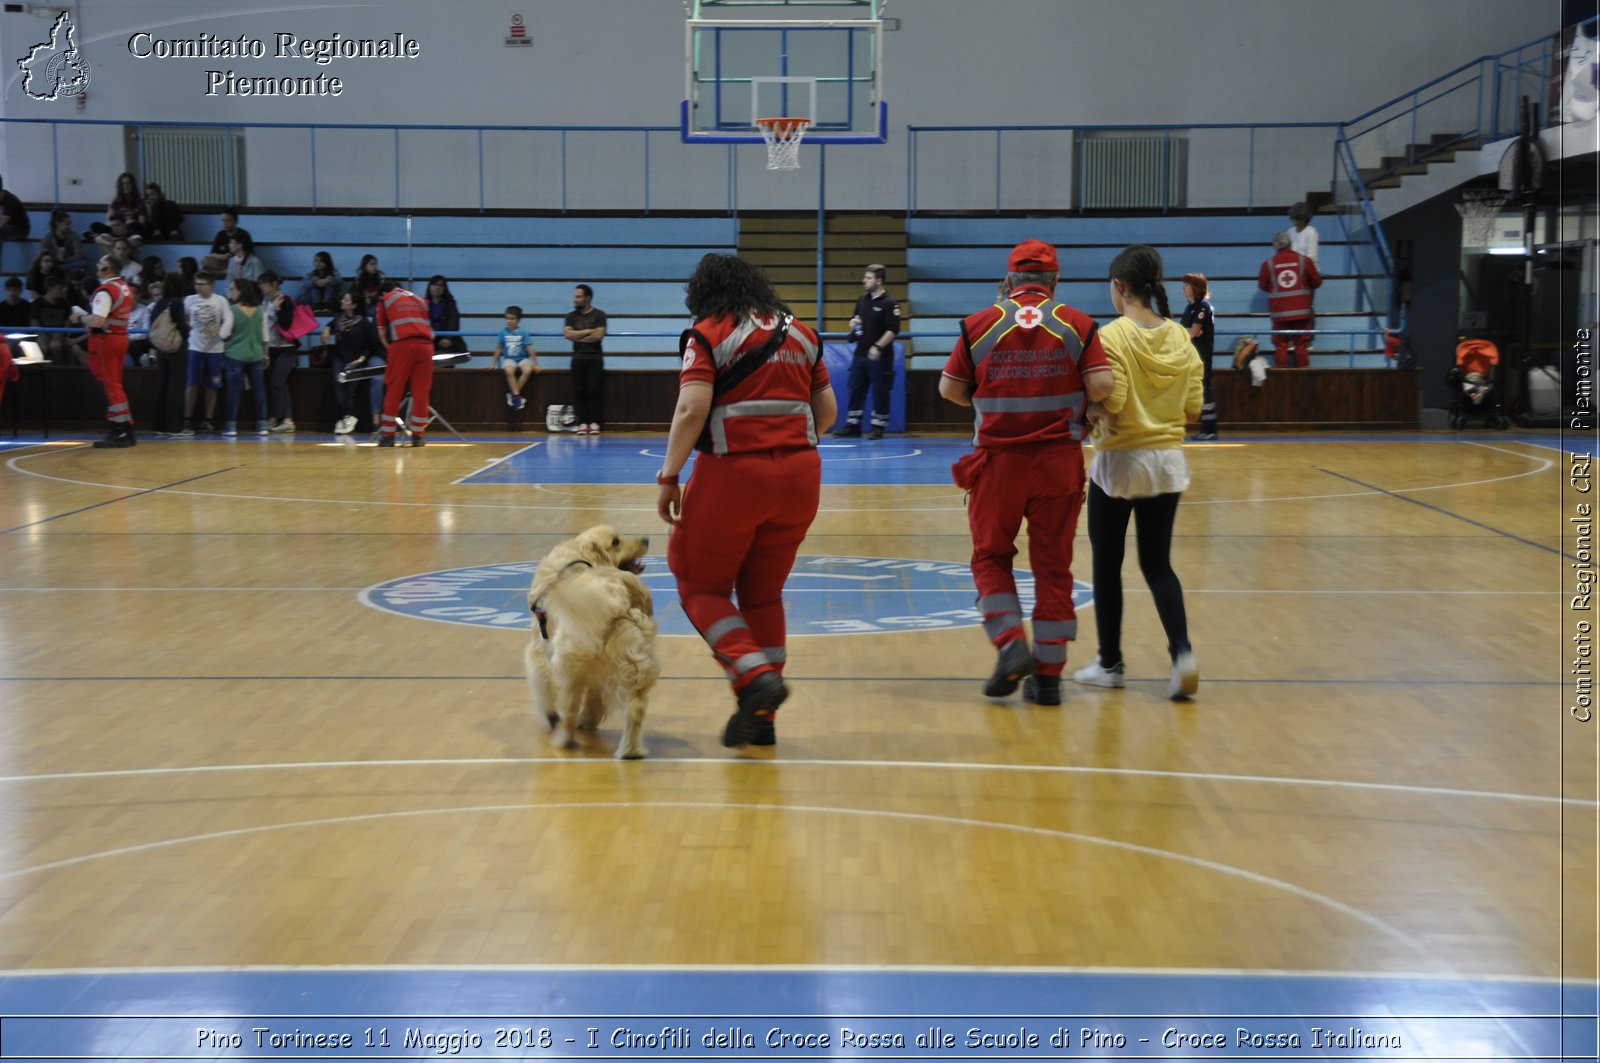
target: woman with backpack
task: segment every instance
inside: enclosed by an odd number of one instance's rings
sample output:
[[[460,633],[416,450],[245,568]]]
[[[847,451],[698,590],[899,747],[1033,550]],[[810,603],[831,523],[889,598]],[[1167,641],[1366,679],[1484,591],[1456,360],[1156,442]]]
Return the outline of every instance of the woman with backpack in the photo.
[[[183,273],[174,270],[167,273],[161,285],[161,294],[150,308],[149,330],[147,337],[157,370],[157,400],[153,429],[157,436],[172,436],[181,431],[185,388],[187,377],[189,323],[184,307],[185,287]]]

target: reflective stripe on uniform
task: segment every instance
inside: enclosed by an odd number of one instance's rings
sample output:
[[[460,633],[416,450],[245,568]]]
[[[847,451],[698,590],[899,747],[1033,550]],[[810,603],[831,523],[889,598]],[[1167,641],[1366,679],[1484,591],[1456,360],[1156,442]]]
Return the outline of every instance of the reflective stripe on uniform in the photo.
[[[404,338],[426,338],[431,330],[431,323],[420,300],[415,294],[403,289],[397,289],[383,297],[382,304],[387,320],[389,342],[395,342]],[[408,308],[404,316],[392,316],[395,304],[406,298],[412,300],[424,311],[421,316],[417,316],[417,309]],[[415,335],[399,336],[397,330],[399,325],[418,326],[419,330]]]
[[[1075,391],[1066,394],[1022,397],[988,397],[972,396],[971,402],[974,409],[981,414],[1046,412],[1066,409],[1075,410],[1081,406],[1084,398],[1083,392]]]
[[[1064,639],[1075,639],[1077,624],[1076,620],[1035,620],[1033,627],[1034,636],[1036,640],[1049,641]]]
[[[724,636],[733,631],[748,628],[748,624],[743,617],[737,614],[732,614],[708,626],[703,636],[708,644],[714,647]]]
[[[1057,308],[1066,309],[1066,305],[1052,299],[1039,304],[1036,308],[1042,316],[1038,327],[1060,340],[1065,350],[1076,364],[1083,351],[1083,340],[1070,325],[1055,316]],[[1002,338],[1021,326],[1015,324],[1015,311],[1007,311],[1003,304],[995,304],[1002,314],[999,320],[975,342],[969,345],[974,368],[987,357]],[[1061,331],[1046,326],[1046,322],[1054,322]],[[1013,305],[1023,306],[1012,300]]]
[[[775,665],[779,665],[786,662],[787,656],[785,647],[765,647],[762,652],[766,655],[769,662]]]
[[[980,598],[977,603],[978,610],[984,614],[983,628],[987,637],[992,641],[1008,630],[1020,627],[1022,620],[1020,599],[1016,595],[1008,594],[992,594]]]
[[[760,650],[743,655],[733,662],[732,666],[735,673],[741,676],[763,667],[768,667],[770,663],[765,653]]]
[[[715,407],[711,410],[708,421],[714,454],[723,455],[729,453],[726,429],[727,418],[750,416],[773,417],[784,416],[804,416],[806,425],[806,437],[809,444],[814,446],[817,442],[813,413],[809,404],[805,402],[786,400],[751,400]]]

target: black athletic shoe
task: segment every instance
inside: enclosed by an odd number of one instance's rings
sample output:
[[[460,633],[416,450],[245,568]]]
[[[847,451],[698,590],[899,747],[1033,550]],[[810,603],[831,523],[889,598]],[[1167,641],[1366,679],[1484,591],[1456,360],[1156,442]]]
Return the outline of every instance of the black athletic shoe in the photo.
[[[1022,678],[1031,675],[1034,670],[1035,663],[1025,639],[1018,638],[1001,648],[995,669],[983,688],[985,696],[995,698],[1008,696],[1016,691]]]
[[[1032,675],[1025,678],[1022,688],[1022,697],[1024,701],[1043,706],[1053,706],[1061,704],[1060,676],[1050,676]]]
[[[869,438],[873,440],[881,440],[884,436],[884,429],[880,426],[874,426],[870,433]]]
[[[838,438],[854,437],[859,437],[863,434],[859,424],[848,424],[833,434]]]
[[[772,713],[788,698],[788,690],[781,677],[776,671],[768,671],[759,675],[738,694],[739,709],[727,721],[722,741],[724,746],[734,748],[754,743],[763,722],[771,729]]]
[[[123,424],[113,424],[103,439],[93,442],[92,447],[98,449],[118,449],[131,447],[136,444],[136,440],[130,428]]]
[[[392,434],[381,434],[377,444],[380,447],[395,447],[395,436]]]
[[[425,446],[425,437],[420,434],[416,434],[411,437],[410,445],[413,447],[420,447]]]
[[[770,747],[776,745],[775,721],[772,715],[764,718],[757,716],[749,744],[753,746],[764,747]]]

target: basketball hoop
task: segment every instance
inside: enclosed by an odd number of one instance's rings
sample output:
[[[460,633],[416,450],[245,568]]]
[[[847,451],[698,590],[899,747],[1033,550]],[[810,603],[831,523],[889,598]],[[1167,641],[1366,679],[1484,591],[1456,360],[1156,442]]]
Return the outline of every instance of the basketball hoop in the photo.
[[[1508,194],[1498,189],[1461,189],[1455,206],[1463,221],[1462,236],[1462,247],[1489,248],[1494,240],[1496,221],[1508,198]]]
[[[759,128],[768,149],[768,170],[794,170],[799,168],[798,149],[811,122],[809,118],[791,117],[756,118],[755,123]]]

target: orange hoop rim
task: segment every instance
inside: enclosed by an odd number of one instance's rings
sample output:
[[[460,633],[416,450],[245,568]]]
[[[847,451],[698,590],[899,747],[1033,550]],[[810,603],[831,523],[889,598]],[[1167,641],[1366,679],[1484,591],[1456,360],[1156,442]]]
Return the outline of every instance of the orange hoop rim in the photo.
[[[764,130],[780,136],[791,135],[796,132],[804,132],[812,122],[809,118],[799,117],[764,117],[755,119],[755,124]]]

